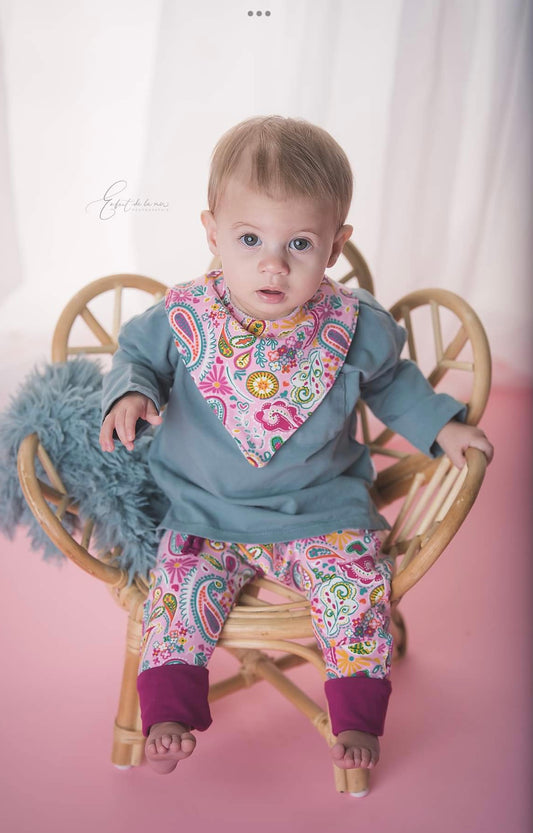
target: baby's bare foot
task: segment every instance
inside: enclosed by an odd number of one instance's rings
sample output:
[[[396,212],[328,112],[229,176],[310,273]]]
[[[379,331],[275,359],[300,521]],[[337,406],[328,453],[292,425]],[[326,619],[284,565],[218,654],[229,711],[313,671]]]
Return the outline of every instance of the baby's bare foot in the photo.
[[[179,761],[191,755],[196,745],[196,740],[187,727],[179,723],[173,722],[162,722],[151,726],[145,747],[146,758],[150,766],[159,774],[167,774],[174,770]]]
[[[361,768],[371,769],[378,763],[380,751],[379,740],[374,735],[355,730],[347,730],[337,734],[337,742],[331,749],[331,754],[334,764],[342,769]]]

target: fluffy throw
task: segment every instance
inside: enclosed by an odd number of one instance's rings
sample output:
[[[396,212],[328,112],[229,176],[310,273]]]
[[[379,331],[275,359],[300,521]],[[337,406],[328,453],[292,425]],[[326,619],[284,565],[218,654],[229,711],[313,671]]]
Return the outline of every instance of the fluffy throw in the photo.
[[[66,362],[33,369],[0,417],[0,530],[11,538],[18,526],[26,526],[33,549],[40,549],[47,558],[60,555],[28,508],[19,484],[16,465],[17,452],[24,437],[35,431],[50,456],[69,494],[79,505],[81,521],[91,518],[95,524],[92,548],[101,554],[120,546],[119,564],[127,570],[131,581],[136,572],[146,575],[154,564],[158,540],[157,527],[167,508],[166,499],[153,481],[147,463],[147,454],[152,437],[146,434],[136,441],[134,451],[129,452],[117,441],[114,453],[102,453],[98,440],[101,418],[102,370],[95,361],[79,358]],[[41,468],[38,477],[46,479]]]

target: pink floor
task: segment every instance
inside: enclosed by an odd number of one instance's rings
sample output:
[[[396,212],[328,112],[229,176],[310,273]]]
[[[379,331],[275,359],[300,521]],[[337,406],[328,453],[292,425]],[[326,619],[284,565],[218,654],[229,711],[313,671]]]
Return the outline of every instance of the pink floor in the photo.
[[[520,833],[530,829],[531,731],[531,394],[528,390],[495,390],[482,424],[496,445],[496,456],[470,518],[435,569],[402,603],[409,630],[409,655],[393,669],[393,692],[381,763],[373,775],[371,795],[361,800],[335,794],[328,754],[322,739],[264,684],[213,704],[214,725],[200,737],[196,753],[170,777],[155,777],[147,767],[118,772],[109,762],[111,728],[119,683],[125,619],[103,588],[70,565],[57,569],[29,550],[22,535],[13,542],[3,541],[1,627],[3,640],[0,823],[1,833],[39,833],[178,830],[272,833],[279,831],[362,831],[411,833]],[[316,697],[321,698],[321,684],[310,669],[294,670],[295,679],[307,679]],[[233,662],[221,652],[211,668],[215,679]]]

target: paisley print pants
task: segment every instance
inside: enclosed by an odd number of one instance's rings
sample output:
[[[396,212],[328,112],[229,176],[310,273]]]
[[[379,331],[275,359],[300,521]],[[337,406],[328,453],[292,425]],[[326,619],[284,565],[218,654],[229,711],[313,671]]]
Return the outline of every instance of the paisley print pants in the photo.
[[[380,554],[383,532],[364,530],[347,530],[307,539],[281,543],[253,545],[221,542],[183,535],[173,531],[165,532],[160,543],[156,567],[152,570],[149,595],[144,608],[143,637],[139,673],[163,666],[181,664],[206,667],[224,623],[243,587],[256,576],[271,577],[303,593],[310,600],[314,632],[325,661],[328,680],[359,675],[382,680],[388,676],[392,650],[392,638],[389,632],[389,602],[392,562]]]

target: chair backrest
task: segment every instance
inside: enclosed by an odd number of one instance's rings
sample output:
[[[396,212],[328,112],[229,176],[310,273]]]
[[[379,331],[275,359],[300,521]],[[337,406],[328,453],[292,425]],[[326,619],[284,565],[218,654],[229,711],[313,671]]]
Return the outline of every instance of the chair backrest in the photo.
[[[133,314],[127,312],[126,296],[142,295],[141,307],[133,311],[139,311],[147,306],[146,294],[150,296],[152,304],[163,297],[167,289],[166,285],[152,278],[135,274],[115,274],[98,279],[83,287],[68,303],[62,312],[55,328],[52,340],[52,361],[57,362],[66,361],[69,357],[82,354],[87,355],[110,355],[116,351],[118,335],[123,322]],[[84,339],[89,337],[90,343],[73,344],[73,328],[83,322],[85,326]],[[90,305],[93,301],[103,301],[104,305],[100,304],[104,317],[97,311],[91,310]]]

